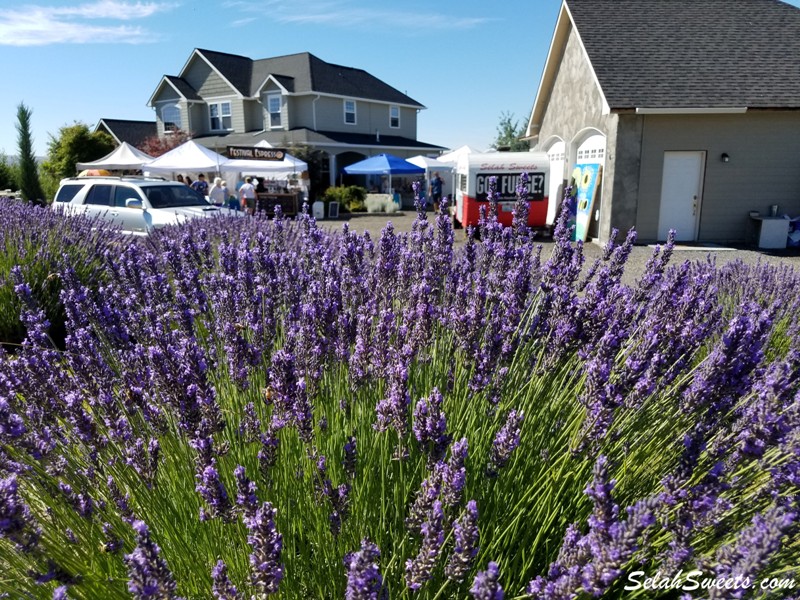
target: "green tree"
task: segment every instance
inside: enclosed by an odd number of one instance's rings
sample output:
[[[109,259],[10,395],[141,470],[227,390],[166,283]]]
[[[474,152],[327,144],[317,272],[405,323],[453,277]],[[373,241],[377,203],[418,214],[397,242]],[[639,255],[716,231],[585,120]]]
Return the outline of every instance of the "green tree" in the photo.
[[[17,177],[17,169],[15,165],[11,164],[8,158],[4,153],[0,153],[0,190],[4,190],[9,189],[14,190],[18,190]]]
[[[491,147],[500,151],[528,151],[530,148],[529,143],[521,138],[525,135],[526,129],[525,122],[521,123],[515,119],[513,113],[503,112],[501,115],[497,131],[498,135]]]
[[[33,150],[33,142],[31,130],[31,119],[32,111],[22,103],[19,103],[17,113],[18,122],[16,126],[18,134],[19,170],[19,186],[24,200],[41,204],[45,203],[45,196],[39,178],[37,162]]]
[[[89,128],[85,123],[75,122],[74,124],[61,127],[57,137],[50,135],[47,158],[42,165],[44,184],[45,189],[50,198],[54,195],[62,178],[74,176],[77,172],[75,163],[94,161],[110,153],[116,146],[114,139],[108,134],[104,132],[90,132]]]

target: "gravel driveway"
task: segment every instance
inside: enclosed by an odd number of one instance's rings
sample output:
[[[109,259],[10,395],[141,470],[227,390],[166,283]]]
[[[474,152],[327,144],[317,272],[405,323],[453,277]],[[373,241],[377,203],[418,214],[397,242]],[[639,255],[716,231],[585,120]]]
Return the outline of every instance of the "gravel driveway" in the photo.
[[[760,250],[748,247],[694,246],[677,244],[670,264],[679,264],[685,261],[705,260],[709,256],[713,258],[719,266],[729,262],[738,260],[748,264],[763,262],[774,264],[787,264],[800,269],[800,249],[789,249],[781,251],[772,251]],[[351,230],[361,233],[368,230],[375,240],[387,223],[391,222],[397,232],[409,232],[416,215],[412,210],[388,215],[358,214],[335,221],[321,221],[319,225],[335,231],[341,229],[343,222],[348,221]],[[636,245],[632,251],[626,270],[624,280],[630,283],[636,280],[653,252],[653,247],[646,245]],[[594,258],[601,256],[603,248],[600,244],[591,242],[585,245],[584,252],[587,258],[587,264],[591,264]],[[549,257],[553,243],[551,239],[543,239],[539,241],[543,246],[542,258]],[[465,244],[465,231],[460,229],[455,231],[455,247]],[[620,235],[620,241],[624,241],[624,235]],[[429,220],[434,217],[429,212]]]

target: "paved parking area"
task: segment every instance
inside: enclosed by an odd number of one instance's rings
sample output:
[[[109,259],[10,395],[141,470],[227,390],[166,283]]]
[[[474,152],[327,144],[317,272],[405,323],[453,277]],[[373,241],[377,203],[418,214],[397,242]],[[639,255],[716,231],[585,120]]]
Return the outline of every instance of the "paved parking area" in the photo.
[[[718,266],[734,261],[741,261],[747,264],[756,264],[760,262],[771,264],[786,264],[800,270],[800,249],[788,249],[784,251],[768,251],[745,247],[728,247],[678,244],[673,254],[672,265],[688,261],[704,260],[708,257],[712,257]],[[361,233],[368,230],[375,240],[390,220],[397,232],[410,232],[416,214],[412,210],[389,215],[358,214],[335,221],[320,221],[320,225],[334,231],[340,229],[344,222],[348,222],[351,230]],[[638,277],[654,249],[647,245],[636,245],[633,250],[627,266],[625,280],[631,283]],[[590,242],[585,245],[585,254],[589,263],[602,254],[603,247],[599,243]],[[539,242],[543,245],[542,257],[546,258],[550,256],[553,243],[551,239],[543,239]],[[465,233],[463,229],[455,231],[455,244],[457,248],[465,243]],[[433,220],[433,213],[428,212],[429,219]]]

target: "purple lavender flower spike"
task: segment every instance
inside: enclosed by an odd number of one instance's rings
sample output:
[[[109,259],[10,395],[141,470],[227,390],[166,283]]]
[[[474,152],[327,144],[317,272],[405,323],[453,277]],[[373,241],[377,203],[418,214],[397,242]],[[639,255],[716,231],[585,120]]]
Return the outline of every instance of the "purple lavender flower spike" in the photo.
[[[107,553],[115,553],[123,547],[123,542],[114,536],[113,527],[108,523],[103,523],[102,529],[105,539],[103,543],[103,550]]]
[[[354,478],[356,474],[357,462],[357,439],[353,436],[349,436],[344,446],[344,456],[342,463],[345,472],[350,479]]]
[[[420,398],[414,409],[412,430],[419,444],[428,455],[430,461],[435,462],[442,459],[449,443],[449,437],[446,433],[446,418],[442,409],[443,398],[438,389],[434,388],[429,398]]]
[[[487,471],[488,475],[496,477],[499,472],[508,462],[512,454],[519,444],[520,440],[521,426],[524,419],[524,414],[515,410],[511,410],[508,415],[505,422],[496,435],[491,451]]]
[[[69,598],[68,593],[67,595],[68,590],[68,586],[63,585],[56,588],[53,593],[53,600],[68,600]]]
[[[212,459],[211,464],[204,467],[201,473],[196,476],[198,482],[196,486],[196,490],[203,498],[207,506],[208,510],[201,509],[201,519],[220,517],[224,520],[229,521],[233,518],[232,507],[226,489],[219,476],[214,459]]]
[[[39,528],[33,521],[30,510],[19,495],[17,478],[17,474],[12,474],[8,477],[0,480],[0,537],[10,540],[16,547],[24,552],[31,550],[38,542],[41,533]]]
[[[479,572],[474,579],[473,584],[470,590],[471,595],[477,600],[504,600],[504,592],[498,581],[499,577],[499,566],[493,561],[488,564],[487,570]]]
[[[421,547],[417,556],[406,561],[405,578],[407,587],[414,592],[418,590],[433,576],[433,571],[437,564],[444,540],[442,503],[436,500],[426,522],[421,527],[423,538]]]
[[[529,215],[528,188],[530,178],[527,172],[523,172],[520,177],[516,190],[517,199],[514,206],[512,222],[513,230],[515,234],[519,239],[523,240],[527,239],[529,235],[528,220]]]
[[[239,600],[240,598],[236,588],[230,580],[227,574],[227,567],[223,560],[219,559],[211,571],[212,579],[212,592],[214,600]]]
[[[715,570],[715,575],[719,578],[734,578],[738,576],[755,579],[768,564],[773,555],[781,548],[782,541],[794,524],[797,515],[780,507],[774,507],[754,517],[750,526],[742,530],[733,544],[719,548],[716,554],[718,565]],[[731,590],[710,590],[709,598],[742,598],[748,590],[744,586]]]
[[[466,469],[465,464],[468,453],[468,445],[467,438],[463,438],[451,445],[451,456],[446,463],[438,462],[435,468],[435,473],[438,477],[440,484],[440,497],[445,508],[451,508],[457,506],[461,502],[463,490],[466,483]]]
[[[586,487],[586,494],[592,498],[594,506],[593,512],[589,519],[589,533],[582,535],[577,525],[573,524],[568,527],[556,561],[550,565],[547,575],[537,577],[528,584],[527,593],[535,598],[551,600],[573,598],[582,591],[599,598],[622,575],[622,568],[639,548],[639,539],[643,532],[655,522],[654,512],[660,501],[658,497],[649,497],[626,509],[627,517],[625,521],[619,520],[619,509],[610,496],[615,482],[608,479],[608,460],[601,455],[595,464],[593,481]]]
[[[245,468],[240,465],[235,468],[234,472],[237,488],[237,492],[236,503],[238,507],[246,517],[252,516],[258,508],[258,499],[256,495],[256,484],[247,478],[245,472]]]
[[[402,364],[395,364],[390,370],[389,380],[388,380],[386,397],[380,400],[376,405],[377,421],[375,429],[382,432],[391,427],[395,429],[402,440],[408,429],[408,408],[410,401],[408,386],[408,367]]]
[[[383,579],[379,569],[380,549],[366,538],[361,543],[361,550],[347,554],[344,559],[344,565],[347,571],[347,583],[345,595],[346,600],[388,600],[388,590],[383,585]]]
[[[125,555],[124,560],[127,567],[129,576],[128,589],[136,600],[173,600],[176,596],[177,586],[165,560],[160,555],[160,548],[151,540],[148,527],[143,521],[134,521],[133,528],[137,535],[137,544],[132,553]]]
[[[479,549],[478,514],[477,504],[475,500],[470,500],[461,516],[453,524],[454,547],[445,569],[445,574],[449,580],[461,583],[471,569]]]
[[[251,569],[250,582],[251,587],[260,594],[267,595],[276,593],[284,574],[284,568],[280,561],[282,546],[282,535],[277,531],[274,518],[277,512],[269,502],[263,502],[253,516],[243,518],[248,531],[248,542],[253,550],[249,556]]]

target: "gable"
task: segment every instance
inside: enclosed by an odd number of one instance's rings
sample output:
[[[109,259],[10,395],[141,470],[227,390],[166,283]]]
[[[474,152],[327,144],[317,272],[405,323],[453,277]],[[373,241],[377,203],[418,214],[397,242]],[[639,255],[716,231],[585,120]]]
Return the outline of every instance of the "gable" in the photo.
[[[234,95],[241,95],[216,69],[200,56],[196,52],[182,72],[180,77],[203,98],[207,98],[222,97]]]

